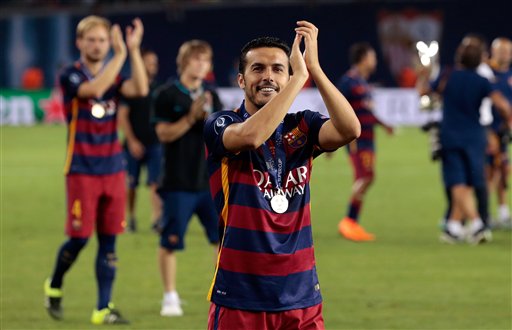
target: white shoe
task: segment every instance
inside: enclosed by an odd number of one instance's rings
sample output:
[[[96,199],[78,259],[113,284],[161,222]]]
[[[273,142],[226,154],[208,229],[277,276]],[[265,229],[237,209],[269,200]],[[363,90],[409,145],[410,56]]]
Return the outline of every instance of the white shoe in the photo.
[[[473,233],[469,236],[466,239],[469,244],[475,245],[483,243],[487,243],[491,242],[493,238],[491,230],[486,228],[483,228]]]
[[[180,305],[180,301],[163,301],[162,303],[162,307],[160,313],[161,316],[170,317],[181,316],[183,315],[183,311]]]
[[[498,208],[498,213],[497,211],[498,217],[498,221],[503,224],[509,222],[511,217],[509,207],[508,209],[508,205],[500,205]]]
[[[511,220],[510,216],[506,217],[502,217],[500,216],[493,224],[494,227],[501,229],[511,229],[512,227],[512,218]]]

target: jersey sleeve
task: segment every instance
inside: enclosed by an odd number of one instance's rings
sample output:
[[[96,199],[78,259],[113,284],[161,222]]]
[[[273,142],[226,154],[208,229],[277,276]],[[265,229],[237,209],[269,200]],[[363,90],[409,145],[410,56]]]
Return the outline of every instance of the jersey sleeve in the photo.
[[[308,137],[314,146],[320,149],[319,142],[319,134],[321,127],[330,119],[315,111],[306,110],[302,112],[302,114],[304,123],[308,126]]]
[[[232,154],[225,149],[223,142],[223,135],[226,128],[233,124],[244,122],[237,113],[233,111],[219,111],[221,112],[216,112],[208,117],[205,123],[204,130],[204,138],[207,149],[208,156],[218,157],[231,156]]]
[[[127,78],[124,76],[120,74],[116,77],[114,84],[114,87],[117,92],[120,96],[120,97],[124,97],[121,92],[122,85],[127,81]]]
[[[73,68],[68,68],[61,73],[59,79],[60,85],[65,99],[69,100],[73,98],[77,97],[79,87],[82,83],[86,81],[86,77],[77,70]]]

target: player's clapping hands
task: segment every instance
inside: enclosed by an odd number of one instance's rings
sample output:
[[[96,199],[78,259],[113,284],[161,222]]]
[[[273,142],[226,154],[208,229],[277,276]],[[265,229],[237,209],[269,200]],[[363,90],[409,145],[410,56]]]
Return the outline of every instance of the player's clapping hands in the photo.
[[[127,26],[126,29],[126,44],[129,50],[134,50],[140,48],[140,44],[141,44],[144,31],[144,28],[142,22],[139,18],[135,18],[132,22],[134,26]]]
[[[307,21],[297,21],[297,28],[295,28],[296,33],[300,35],[304,39],[305,49],[304,54],[304,58],[307,68],[310,73],[320,68],[318,56],[318,46],[317,42],[318,32],[318,28],[313,24]]]
[[[213,102],[211,92],[207,91],[201,95],[196,99],[192,102],[189,114],[189,121],[191,122],[195,122],[199,120],[204,120],[207,114],[204,110],[206,106],[211,106],[212,102]]]
[[[110,32],[112,48],[115,54],[124,55],[126,54],[126,46],[124,42],[121,30],[118,24],[114,24],[116,25],[113,25]]]
[[[300,34],[297,33],[294,40],[291,51],[290,56],[290,64],[293,71],[293,76],[300,76],[304,77],[305,82],[309,76],[305,61],[300,49],[300,44],[303,38]]]

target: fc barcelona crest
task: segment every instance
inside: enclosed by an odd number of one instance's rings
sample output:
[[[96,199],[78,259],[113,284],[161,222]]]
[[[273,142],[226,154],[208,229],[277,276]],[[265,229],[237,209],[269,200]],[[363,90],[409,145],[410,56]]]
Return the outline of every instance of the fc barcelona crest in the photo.
[[[301,131],[298,127],[295,127],[295,128],[286,134],[285,133],[284,137],[288,143],[292,148],[299,148],[303,146],[307,141],[307,135]]]

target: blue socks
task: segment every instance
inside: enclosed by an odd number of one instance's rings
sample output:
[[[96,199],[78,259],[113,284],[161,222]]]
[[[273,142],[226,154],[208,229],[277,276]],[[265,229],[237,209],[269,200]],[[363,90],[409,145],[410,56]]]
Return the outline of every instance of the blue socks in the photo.
[[[98,304],[97,306],[98,310],[108,307],[111,297],[113,281],[114,281],[116,269],[116,264],[117,258],[115,254],[115,247],[116,235],[106,235],[98,234],[98,252],[96,260],[96,276],[98,287]]]
[[[350,202],[347,216],[357,222],[358,222],[358,218],[362,202],[361,200],[353,199]]]
[[[108,307],[111,298],[112,286],[115,276],[117,258],[115,254],[115,249],[116,235],[106,235],[98,234],[98,251],[96,261],[96,277],[98,285],[98,310]],[[86,238],[71,238],[61,246],[57,256],[57,260],[52,277],[51,288],[61,288],[63,284],[63,278],[65,274],[70,268],[77,258],[79,253],[84,247],[89,240]]]
[[[489,209],[488,211],[489,198],[487,188],[485,185],[481,187],[476,187],[474,188],[475,194],[477,200],[477,204],[478,212],[482,221],[483,222],[485,227],[489,227]]]
[[[65,274],[69,269],[77,258],[79,253],[83,248],[86,244],[88,240],[87,238],[71,238],[63,244],[60,249],[57,255],[57,259],[54,271],[52,276],[51,287],[54,288],[61,288],[63,283],[63,278]]]

